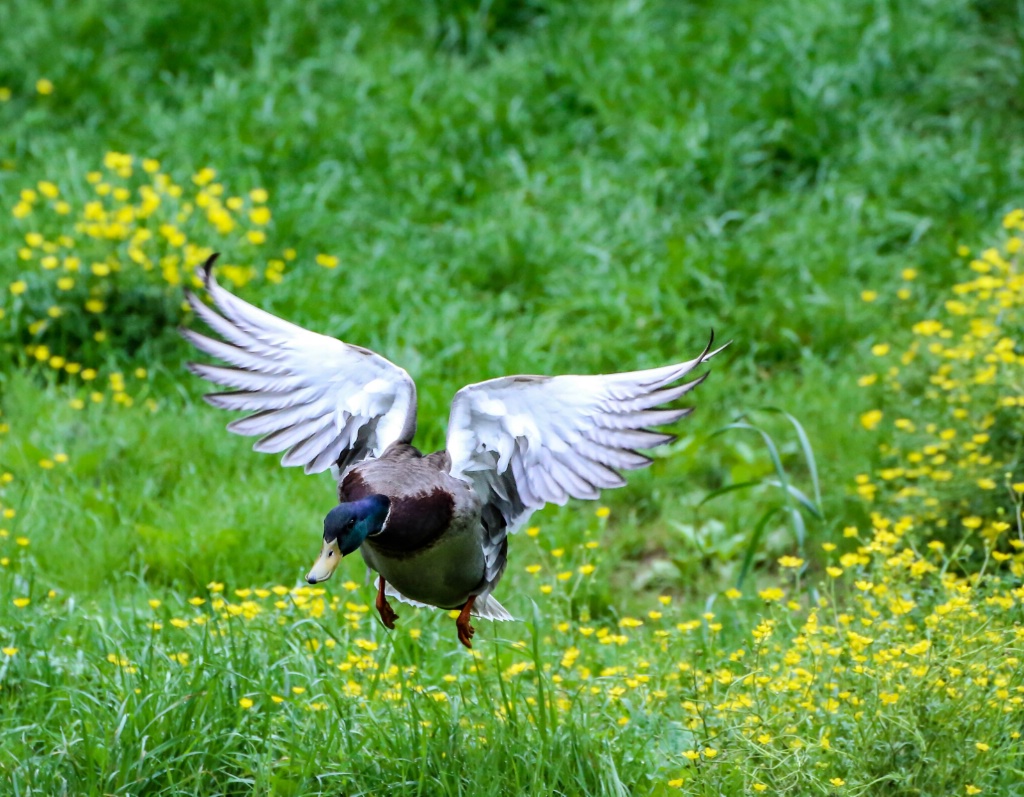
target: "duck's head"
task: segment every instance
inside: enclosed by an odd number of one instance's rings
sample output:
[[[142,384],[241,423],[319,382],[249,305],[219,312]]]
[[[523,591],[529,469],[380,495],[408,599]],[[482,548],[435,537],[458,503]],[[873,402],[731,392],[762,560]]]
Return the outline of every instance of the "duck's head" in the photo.
[[[341,503],[329,512],[324,521],[323,545],[319,556],[306,577],[307,583],[314,584],[329,580],[343,557],[357,550],[367,537],[383,530],[390,507],[390,500],[382,495],[372,495],[362,500]]]

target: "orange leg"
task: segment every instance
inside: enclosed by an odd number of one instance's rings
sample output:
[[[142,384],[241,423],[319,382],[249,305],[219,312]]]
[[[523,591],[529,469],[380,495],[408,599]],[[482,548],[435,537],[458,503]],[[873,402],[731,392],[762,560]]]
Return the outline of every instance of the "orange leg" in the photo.
[[[466,647],[470,649],[472,648],[471,638],[474,636],[475,631],[469,621],[470,613],[474,604],[476,596],[472,596],[462,608],[459,616],[456,622],[459,641]]]
[[[383,623],[388,629],[395,629],[394,621],[399,618],[385,597],[385,581],[383,576],[380,576],[378,582],[378,591],[375,605]]]

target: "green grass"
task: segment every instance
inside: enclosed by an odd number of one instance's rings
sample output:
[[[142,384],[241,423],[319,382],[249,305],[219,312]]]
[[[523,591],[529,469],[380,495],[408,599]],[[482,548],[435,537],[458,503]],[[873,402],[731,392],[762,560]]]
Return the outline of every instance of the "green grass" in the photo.
[[[420,387],[420,446],[441,447],[449,400],[463,384],[509,373],[609,372],[693,357],[711,330],[734,345],[718,359],[676,444],[624,489],[604,495],[612,518],[598,528],[589,504],[540,513],[541,537],[515,539],[500,595],[520,618],[544,612],[534,661],[541,669],[565,651],[557,624],[579,622],[581,603],[543,595],[523,568],[545,552],[599,537],[603,562],[587,588],[586,611],[606,624],[651,610],[663,592],[687,618],[735,580],[753,528],[775,497],[737,490],[699,509],[701,499],[722,486],[772,475],[772,462],[754,436],[712,434],[740,414],[768,404],[792,412],[806,428],[822,475],[824,520],[811,526],[810,555],[867,514],[851,487],[854,475],[870,469],[878,442],[856,423],[866,404],[856,378],[873,368],[870,346],[899,339],[910,320],[927,317],[962,266],[957,245],[981,246],[1024,191],[1021,85],[1024,18],[1014,2],[583,3],[501,0],[489,3],[323,2],[133,4],[11,0],[0,40],[0,151],[0,286],[40,271],[18,257],[39,217],[13,218],[19,191],[50,179],[79,206],[94,195],[86,177],[111,150],[159,158],[164,171],[191,191],[190,175],[210,165],[232,193],[266,187],[274,217],[264,246],[229,237],[192,242],[221,248],[228,262],[258,265],[293,246],[298,252],[279,285],[256,279],[239,293],[308,327],[372,347],[409,370]],[[14,475],[1,500],[18,511],[0,548],[13,562],[0,571],[0,643],[16,642],[23,653],[0,664],[0,772],[17,794],[310,794],[669,793],[681,752],[697,743],[669,699],[620,727],[621,705],[582,694],[570,713],[542,732],[539,718],[496,724],[488,707],[502,699],[495,666],[455,704],[413,694],[397,706],[341,696],[332,663],[307,656],[303,641],[337,635],[340,621],[296,619],[195,642],[193,665],[168,667],[164,642],[144,628],[148,596],[174,606],[219,580],[236,587],[295,583],[316,552],[321,518],[333,501],[331,480],[284,470],[223,431],[224,415],[196,401],[204,387],[182,370],[190,352],[165,321],[142,327],[132,352],[107,350],[86,363],[106,372],[146,367],[129,409],[109,401],[72,410],[79,383],[33,368],[15,297],[5,292],[0,337],[3,436],[0,469]],[[447,618],[405,608],[402,619],[425,629],[419,642],[374,631],[391,662],[424,666],[423,685],[444,690],[448,670],[470,675]],[[292,671],[328,698],[325,711],[240,709],[241,696],[289,688]],[[881,791],[866,754],[842,773],[861,793],[961,794],[965,784],[908,775],[903,792]],[[796,548],[782,521],[767,528],[755,555],[754,583],[776,584],[775,558]],[[748,793],[751,772],[727,755],[711,779],[686,781],[693,793]],[[809,491],[800,447],[784,419],[767,419],[788,472]],[[920,271],[909,299],[882,308],[859,298],[865,288],[893,294],[908,266]],[[717,654],[712,648],[662,651],[646,636],[638,651],[660,666]],[[738,609],[720,647],[740,646],[759,611],[755,602]],[[772,781],[780,793],[827,794],[828,777]],[[104,657],[119,650],[145,665],[130,679]],[[484,659],[513,655],[480,623]],[[468,741],[462,717],[485,726],[486,745]],[[531,640],[530,626],[498,628],[509,640]],[[335,271],[314,264],[318,252],[341,259]],[[32,595],[29,615],[11,607],[17,595]],[[54,452],[66,452],[68,464],[39,469]],[[40,77],[54,82],[48,96],[35,91]],[[353,561],[346,575],[362,583],[362,567]],[[522,694],[540,700],[540,679]],[[161,289],[172,310],[179,293]]]

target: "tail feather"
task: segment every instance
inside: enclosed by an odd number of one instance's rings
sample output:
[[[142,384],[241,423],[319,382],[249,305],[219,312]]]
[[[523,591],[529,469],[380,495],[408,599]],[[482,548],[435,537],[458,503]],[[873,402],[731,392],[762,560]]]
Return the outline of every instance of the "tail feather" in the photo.
[[[498,621],[512,621],[516,619],[491,595],[486,595],[475,600],[471,614],[479,617],[483,619]]]
[[[516,619],[491,595],[476,597],[471,615],[484,619],[496,621],[512,621]],[[412,606],[430,608],[438,608],[428,604],[408,598],[393,587],[390,583],[385,582],[385,594]]]

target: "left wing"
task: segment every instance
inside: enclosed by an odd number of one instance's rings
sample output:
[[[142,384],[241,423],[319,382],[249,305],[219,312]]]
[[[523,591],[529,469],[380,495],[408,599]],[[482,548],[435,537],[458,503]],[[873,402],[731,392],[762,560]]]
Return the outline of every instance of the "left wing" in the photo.
[[[692,409],[666,406],[700,384],[706,376],[678,384],[685,377],[724,348],[711,351],[713,337],[702,354],[692,361],[643,371],[598,376],[509,376],[466,386],[457,393],[452,404],[447,439],[452,475],[472,484],[485,503],[483,520],[486,530],[487,581],[492,589],[504,570],[508,535],[526,522],[532,512],[548,503],[564,504],[570,498],[596,499],[601,489],[618,487],[626,483],[619,471],[647,467],[652,460],[637,452],[673,441],[675,436],[647,428],[670,424],[692,413]]]
[[[303,465],[306,473],[317,473],[336,465],[339,479],[347,467],[369,457],[378,457],[392,442],[411,442],[416,426],[416,387],[407,372],[370,350],[306,330],[251,305],[218,285],[211,271],[216,254],[198,272],[219,314],[189,291],[187,299],[199,318],[226,340],[220,341],[189,329],[180,329],[181,334],[200,350],[236,367],[190,363],[189,370],[210,381],[235,390],[205,395],[212,406],[255,413],[228,424],[228,430],[241,435],[263,435],[252,447],[260,452],[286,452],[281,463],[286,466]]]

